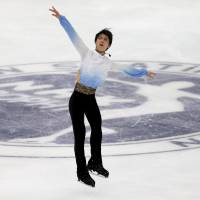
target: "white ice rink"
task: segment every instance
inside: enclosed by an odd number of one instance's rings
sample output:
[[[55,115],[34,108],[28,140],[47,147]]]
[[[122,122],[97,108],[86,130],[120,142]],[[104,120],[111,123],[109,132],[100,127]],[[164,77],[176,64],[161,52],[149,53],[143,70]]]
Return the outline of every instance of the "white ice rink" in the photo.
[[[200,0],[178,0],[116,0],[76,0],[72,1],[66,0],[28,0],[4,1],[0,0],[1,9],[0,16],[0,163],[0,200],[64,200],[68,199],[79,200],[117,200],[121,199],[136,200],[200,200],[200,194],[200,108],[200,45],[200,30],[199,26],[200,16]],[[102,147],[104,167],[109,169],[110,175],[109,179],[93,176],[96,182],[96,188],[88,187],[78,182],[76,176],[76,168],[72,144],[65,141],[70,141],[71,126],[58,118],[57,125],[61,128],[52,134],[50,128],[57,124],[47,124],[46,129],[37,120],[37,112],[46,117],[44,110],[51,110],[46,118],[59,117],[68,105],[67,99],[73,90],[73,83],[79,57],[77,53],[56,19],[47,10],[53,5],[69,19],[87,45],[92,49],[94,48],[94,35],[100,30],[106,27],[110,28],[114,35],[113,45],[110,51],[112,60],[124,62],[143,62],[158,74],[153,80],[146,83],[142,80],[133,80],[112,73],[107,82],[97,93],[97,99],[101,108],[102,117],[105,122],[103,129],[103,133],[106,140]],[[67,85],[56,85],[59,77],[65,81]],[[103,94],[106,89],[110,89],[107,83],[112,83],[111,93]],[[39,134],[35,136],[29,129],[37,130]],[[86,154],[88,160],[89,148],[86,144]],[[120,89],[120,93],[115,96],[116,87]],[[24,135],[16,134],[18,129],[22,131]],[[31,115],[23,115],[27,109]],[[131,87],[135,91],[131,97]]]

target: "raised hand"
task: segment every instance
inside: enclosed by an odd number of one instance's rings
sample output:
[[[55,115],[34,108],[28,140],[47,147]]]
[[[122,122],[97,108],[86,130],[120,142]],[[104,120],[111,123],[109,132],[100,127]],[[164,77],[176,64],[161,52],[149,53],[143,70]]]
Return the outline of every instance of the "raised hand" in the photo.
[[[56,16],[54,17],[59,18],[60,14],[58,11],[59,10],[56,10],[54,6],[51,6],[53,7],[48,10],[51,11],[53,16]]]
[[[157,74],[151,71],[148,71],[147,76],[147,77],[151,79],[154,78],[154,76]]]

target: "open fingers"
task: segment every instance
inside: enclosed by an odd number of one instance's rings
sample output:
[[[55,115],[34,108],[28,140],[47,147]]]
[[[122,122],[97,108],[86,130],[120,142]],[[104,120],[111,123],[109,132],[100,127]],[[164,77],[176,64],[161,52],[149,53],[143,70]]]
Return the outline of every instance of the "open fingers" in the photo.
[[[55,8],[53,5],[52,8],[48,9],[53,12],[58,13],[58,12]]]
[[[59,13],[55,8],[53,5],[49,10],[49,11],[53,12],[52,15],[58,18],[60,14]]]
[[[57,13],[58,13],[57,9],[53,6],[52,5],[52,10]]]
[[[147,76],[151,79],[155,77],[153,76],[157,75],[153,72],[149,72]]]
[[[150,77],[154,77],[155,75],[155,73],[151,72],[150,75]]]
[[[58,10],[52,9],[48,9],[51,11],[56,13],[57,11]]]

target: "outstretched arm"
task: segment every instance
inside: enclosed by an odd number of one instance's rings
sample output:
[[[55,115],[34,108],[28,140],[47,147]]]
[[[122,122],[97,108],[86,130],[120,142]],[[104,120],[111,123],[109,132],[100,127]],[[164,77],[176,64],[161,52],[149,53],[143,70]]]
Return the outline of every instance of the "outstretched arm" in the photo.
[[[154,72],[150,71],[149,72],[144,64],[137,63],[133,64],[120,64],[112,62],[111,67],[112,69],[116,69],[123,72],[124,73],[130,76],[135,77],[139,77],[146,76],[150,78],[153,78],[156,74]]]
[[[60,23],[68,35],[73,44],[81,56],[82,58],[87,53],[88,49],[88,48],[84,43],[75,30],[71,24],[67,19],[66,17],[61,15],[58,11],[58,9],[57,11],[53,5],[51,9],[49,9],[52,13],[52,15],[59,19]]]

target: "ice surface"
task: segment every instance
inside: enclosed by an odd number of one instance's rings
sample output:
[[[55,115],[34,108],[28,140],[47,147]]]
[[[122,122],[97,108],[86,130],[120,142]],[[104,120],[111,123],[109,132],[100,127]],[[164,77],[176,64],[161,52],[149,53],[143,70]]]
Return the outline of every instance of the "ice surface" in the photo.
[[[82,2],[82,0],[68,1],[62,0],[56,1],[42,0],[44,1],[20,0],[16,1],[9,0],[5,1],[1,1],[2,10],[0,14],[1,33],[0,37],[1,45],[0,44],[1,59],[0,64],[10,64],[49,61],[60,61],[65,60],[78,59],[79,55],[72,46],[69,40],[60,26],[56,19],[53,18],[48,10],[52,4],[59,9],[62,14],[67,16],[85,42],[90,48],[94,48],[94,37],[97,32],[105,27],[110,27],[114,34],[114,41],[111,49],[112,59],[119,60],[129,59],[134,60],[156,60],[183,62],[200,62],[200,58],[199,54],[200,50],[198,43],[200,39],[200,29],[199,27],[200,15],[199,11],[200,7],[200,1],[176,0],[175,1],[155,0],[150,1],[144,0],[118,0],[117,3],[113,0],[106,0],[98,1],[90,0]]]
[[[113,60],[171,61],[178,62],[198,63],[191,69],[187,66],[181,66],[184,73],[191,74],[197,74],[197,78],[193,83],[190,79],[177,82],[176,77],[169,83],[162,83],[159,87],[153,84],[129,83],[133,87],[138,87],[137,94],[146,96],[148,100],[142,107],[127,109],[122,113],[120,109],[113,109],[112,112],[102,110],[102,118],[106,120],[126,116],[141,115],[155,113],[180,112],[186,109],[190,98],[196,99],[191,112],[183,116],[183,120],[188,123],[193,119],[199,120],[193,116],[198,112],[199,88],[193,88],[193,93],[189,92],[196,82],[198,86],[198,68],[200,61],[200,48],[198,44],[200,40],[200,1],[178,0],[125,0],[100,0],[77,0],[71,1],[61,0],[57,1],[41,0],[19,0],[15,1],[9,0],[1,1],[0,22],[1,26],[0,39],[0,72],[8,66],[19,64],[18,69],[27,73],[42,72],[49,73],[56,68],[46,63],[78,60],[79,56],[56,19],[51,16],[48,10],[53,4],[64,15],[69,19],[89,48],[94,49],[94,35],[104,27],[110,27],[114,35],[114,40],[110,51]],[[0,200],[7,200],[62,200],[66,199],[83,200],[118,200],[123,199],[134,200],[200,200],[199,190],[200,180],[200,151],[197,145],[199,140],[197,131],[195,138],[184,139],[185,143],[179,143],[178,151],[169,152],[173,142],[156,141],[157,146],[152,142],[137,143],[127,146],[103,146],[104,160],[105,167],[109,169],[111,174],[109,179],[94,177],[96,181],[96,188],[90,188],[77,182],[76,178],[75,163],[72,146],[66,147],[44,149],[37,147],[29,148],[25,146],[34,142],[34,138],[24,138],[23,157],[17,157],[17,146],[8,146],[0,144]],[[32,81],[24,81],[16,80],[15,84],[0,82],[0,98],[11,103],[17,101],[27,105],[30,100],[34,102],[36,106],[43,108],[55,108],[57,101],[53,102],[46,98],[34,98],[30,95],[13,96],[6,91],[1,91],[6,87],[13,87],[18,92],[30,91],[37,89],[36,95],[49,95],[54,94],[57,99],[62,99],[65,91],[61,89],[50,90],[52,85],[44,84],[39,86],[34,85]],[[68,127],[67,129],[60,127],[62,130],[50,135],[39,138],[40,144],[51,142],[57,137],[70,132],[72,128]],[[113,103],[117,103],[122,100],[108,95],[98,97],[99,105],[107,106]],[[15,121],[10,122],[9,119],[3,118],[5,111],[1,110],[1,115],[4,121],[0,126],[12,126],[13,129],[19,126]],[[169,70],[167,64],[165,72],[173,74],[180,70],[180,65]],[[103,132],[111,135],[114,131],[103,126]],[[193,145],[197,148],[186,150],[180,145]],[[136,152],[131,156],[115,156],[121,153],[127,154],[132,151]],[[179,102],[180,98],[184,98],[185,107]],[[65,95],[69,95],[73,89],[67,89]],[[165,149],[163,153],[145,153],[159,151]],[[62,110],[66,104],[62,104],[57,110]],[[7,76],[13,74],[12,70],[7,72]],[[128,103],[131,99],[125,99],[122,101]],[[172,119],[166,129],[170,129]],[[36,63],[35,67],[27,64]],[[12,158],[14,152],[17,158]],[[26,158],[32,153],[33,157]],[[25,119],[22,126],[26,126]],[[137,120],[133,125],[133,129],[137,123]],[[4,155],[10,155],[11,157],[4,157]],[[177,120],[173,124],[175,128]],[[18,142],[17,138],[13,142]],[[109,81],[113,81],[110,77]]]

